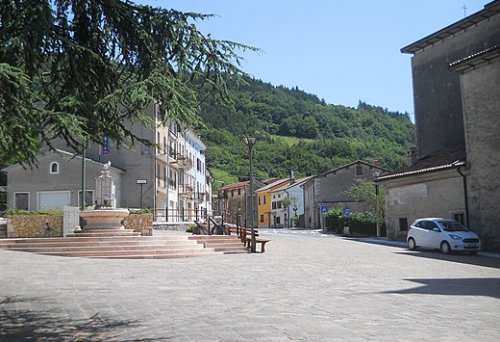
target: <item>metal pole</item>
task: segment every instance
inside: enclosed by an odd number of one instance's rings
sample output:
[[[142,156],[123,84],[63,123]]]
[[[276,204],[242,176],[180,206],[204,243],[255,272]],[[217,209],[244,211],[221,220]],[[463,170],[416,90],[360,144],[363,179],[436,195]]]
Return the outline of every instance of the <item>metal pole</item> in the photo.
[[[83,140],[82,151],[82,160],[81,183],[82,191],[81,189],[80,208],[83,211],[85,208],[85,180],[86,176],[85,167],[85,156],[86,142],[87,141]],[[102,198],[102,194],[101,192],[101,196]]]
[[[140,187],[140,207],[142,210],[143,206],[143,185],[141,182]]]
[[[379,185],[375,183],[376,204],[376,229],[377,237],[379,237],[381,236],[380,231],[380,226],[379,207]]]
[[[255,229],[254,231],[254,210],[253,189],[253,163],[252,152],[253,144],[249,144],[249,152],[250,174],[250,188],[249,186],[250,192],[250,214],[251,236],[251,252],[254,253],[256,252]]]

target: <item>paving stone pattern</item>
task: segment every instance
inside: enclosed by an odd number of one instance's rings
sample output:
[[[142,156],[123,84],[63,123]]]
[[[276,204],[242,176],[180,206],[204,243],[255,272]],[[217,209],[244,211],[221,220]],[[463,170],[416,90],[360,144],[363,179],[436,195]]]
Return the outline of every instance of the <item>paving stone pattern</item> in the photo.
[[[273,234],[272,230],[260,234],[271,239],[264,254],[221,255],[203,258],[163,260],[100,260],[40,255],[6,250],[0,251],[0,341],[337,341],[500,341],[500,259],[459,255],[445,256],[431,252],[411,252],[401,248],[351,240],[333,236],[318,238],[318,234]]]

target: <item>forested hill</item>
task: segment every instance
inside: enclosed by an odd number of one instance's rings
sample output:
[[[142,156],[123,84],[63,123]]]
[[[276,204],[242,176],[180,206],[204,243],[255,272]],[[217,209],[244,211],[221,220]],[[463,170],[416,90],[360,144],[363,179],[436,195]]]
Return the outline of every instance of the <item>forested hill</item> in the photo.
[[[215,103],[210,97],[202,104],[201,115],[208,128],[201,129],[202,138],[208,145],[207,157],[209,167],[216,179],[227,183],[248,176],[247,148],[243,143],[242,137],[248,134],[256,136],[258,140],[254,152],[257,177],[279,176],[286,177],[293,170],[296,176],[317,174],[359,159],[368,161],[379,159],[383,167],[393,169],[402,165],[404,152],[408,146],[414,145],[414,126],[407,113],[391,112],[386,109],[360,102],[357,108],[352,108],[327,104],[316,96],[295,88],[290,89],[282,86],[277,86],[247,77],[244,84],[230,83],[227,88],[234,102],[230,105]]]

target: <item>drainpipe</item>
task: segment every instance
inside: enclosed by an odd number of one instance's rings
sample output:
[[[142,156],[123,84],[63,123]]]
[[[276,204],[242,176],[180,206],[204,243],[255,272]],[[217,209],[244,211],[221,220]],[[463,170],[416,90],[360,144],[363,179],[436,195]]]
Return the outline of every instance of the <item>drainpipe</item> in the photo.
[[[462,176],[463,180],[464,193],[465,207],[466,225],[469,226],[470,226],[469,216],[468,199],[467,185],[466,176],[462,171],[461,168],[464,166],[460,166],[457,168],[457,172]]]

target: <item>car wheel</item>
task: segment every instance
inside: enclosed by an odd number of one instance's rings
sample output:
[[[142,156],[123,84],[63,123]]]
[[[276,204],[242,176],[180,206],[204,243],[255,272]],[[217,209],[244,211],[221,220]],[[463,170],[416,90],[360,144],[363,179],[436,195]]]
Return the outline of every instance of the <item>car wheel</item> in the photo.
[[[407,244],[408,242],[408,249],[411,250],[415,250],[417,246],[416,245],[415,240],[413,238],[409,238]]]
[[[443,241],[440,246],[441,253],[445,254],[449,254],[451,249],[449,243],[445,241]]]

